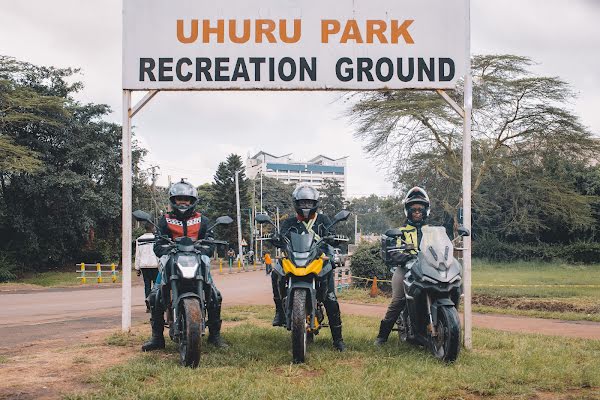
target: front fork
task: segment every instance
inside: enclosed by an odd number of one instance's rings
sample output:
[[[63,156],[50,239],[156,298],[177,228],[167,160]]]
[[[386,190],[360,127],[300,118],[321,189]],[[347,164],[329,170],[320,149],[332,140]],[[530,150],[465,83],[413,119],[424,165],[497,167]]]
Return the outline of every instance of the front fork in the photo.
[[[436,337],[437,335],[436,329],[434,324],[433,321],[432,310],[432,306],[431,299],[429,293],[426,293],[426,297],[427,311],[429,323],[427,327],[428,332],[429,332],[432,337]]]

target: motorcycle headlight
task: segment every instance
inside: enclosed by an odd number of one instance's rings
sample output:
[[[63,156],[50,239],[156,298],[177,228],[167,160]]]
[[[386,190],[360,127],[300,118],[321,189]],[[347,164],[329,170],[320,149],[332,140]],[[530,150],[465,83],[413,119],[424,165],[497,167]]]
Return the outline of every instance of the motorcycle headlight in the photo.
[[[182,256],[178,257],[177,262],[177,266],[183,278],[190,279],[195,278],[196,274],[199,264],[197,257],[191,255],[189,256]]]

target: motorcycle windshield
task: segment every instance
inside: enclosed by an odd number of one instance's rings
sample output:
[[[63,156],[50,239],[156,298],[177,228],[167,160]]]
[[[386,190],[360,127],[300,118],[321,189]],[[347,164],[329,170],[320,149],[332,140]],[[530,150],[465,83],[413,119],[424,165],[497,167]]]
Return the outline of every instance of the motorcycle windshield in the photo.
[[[451,241],[447,236],[445,228],[440,226],[423,226],[422,231],[423,236],[420,245],[420,252],[426,263],[439,270],[446,270],[451,266],[454,261],[453,252],[453,245]]]
[[[305,253],[309,252],[313,243],[314,239],[314,233],[307,233],[299,234],[292,232],[290,238],[291,244],[291,248],[294,253]]]

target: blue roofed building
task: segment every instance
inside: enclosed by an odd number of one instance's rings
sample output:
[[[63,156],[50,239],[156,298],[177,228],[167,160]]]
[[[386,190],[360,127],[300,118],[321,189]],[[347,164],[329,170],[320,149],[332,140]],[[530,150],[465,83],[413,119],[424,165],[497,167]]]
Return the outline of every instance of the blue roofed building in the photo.
[[[339,158],[333,158],[323,155],[318,155],[309,160],[303,161],[294,160],[291,153],[280,156],[277,156],[261,151],[246,160],[246,175],[253,179],[260,173],[279,180],[285,183],[297,185],[300,182],[309,182],[317,188],[322,186],[324,179],[333,179],[338,181],[343,190],[344,197],[346,197],[347,182],[346,179],[346,164],[347,156]]]

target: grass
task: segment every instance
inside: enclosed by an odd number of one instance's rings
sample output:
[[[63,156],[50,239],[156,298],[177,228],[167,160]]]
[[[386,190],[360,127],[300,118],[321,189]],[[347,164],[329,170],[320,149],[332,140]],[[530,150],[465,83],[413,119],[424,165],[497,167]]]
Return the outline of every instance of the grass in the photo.
[[[474,351],[463,351],[456,362],[450,365],[437,361],[426,350],[401,343],[394,337],[381,349],[372,345],[379,321],[376,317],[344,316],[344,334],[349,350],[344,353],[334,352],[328,330],[323,331],[309,347],[307,364],[291,365],[290,334],[283,329],[270,327],[271,307],[227,308],[224,312],[225,317],[241,313],[248,316],[248,320],[224,329],[223,335],[231,346],[223,351],[210,346],[203,347],[201,365],[198,369],[180,368],[174,343],[169,342],[166,351],[141,354],[129,362],[99,373],[91,382],[97,389],[92,393],[66,396],[71,399],[244,399],[296,399],[317,398],[340,399],[442,399],[489,396],[528,398],[539,392],[565,393],[574,390],[582,390],[587,393],[600,386],[600,341],[570,339],[530,335],[520,335],[484,330],[474,330]],[[138,347],[135,340],[129,345]]]
[[[0,356],[0,364],[2,364],[7,363],[9,359],[8,358],[8,357],[1,355]]]
[[[484,313],[495,313],[545,318],[571,320],[583,320],[600,322],[600,265],[572,265],[560,263],[543,263],[529,262],[507,263],[492,263],[473,259],[472,279],[473,285],[473,311]],[[338,297],[345,301],[381,304],[389,304],[390,296],[384,294],[372,299],[369,295],[369,289],[353,288],[339,293]],[[585,287],[577,285],[592,285],[595,287]]]

